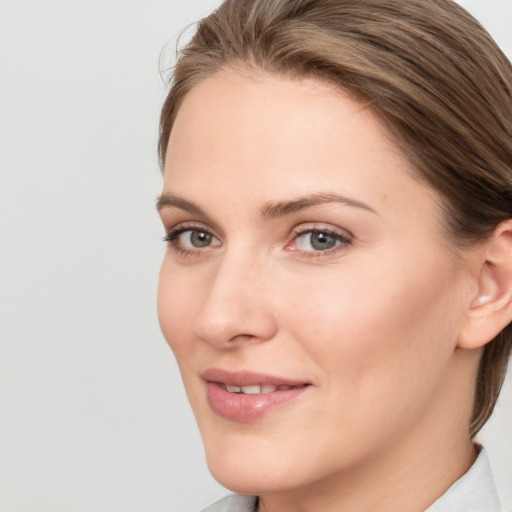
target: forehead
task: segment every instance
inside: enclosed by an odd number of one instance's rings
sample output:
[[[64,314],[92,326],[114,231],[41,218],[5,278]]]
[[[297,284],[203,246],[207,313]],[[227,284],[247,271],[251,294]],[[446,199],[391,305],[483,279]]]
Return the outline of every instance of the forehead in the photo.
[[[218,144],[223,138],[225,143],[217,148],[222,149],[230,142],[224,135],[235,135],[225,130],[236,127],[237,147],[243,137],[249,143],[257,136],[261,139],[273,139],[274,133],[269,133],[269,127],[281,132],[281,144],[289,142],[291,138],[306,137],[313,141],[333,130],[333,122],[338,130],[341,123],[351,130],[350,126],[364,117],[368,123],[378,124],[378,120],[371,110],[353,99],[345,92],[321,81],[309,78],[298,80],[287,79],[259,72],[252,74],[224,70],[201,82],[187,93],[179,110],[170,137],[170,142],[192,142],[200,137]],[[175,139],[183,133],[190,138],[186,141]],[[323,133],[319,130],[323,125]],[[218,128],[211,132],[212,127]],[[382,127],[382,134],[386,133]]]
[[[366,155],[374,157],[387,153],[395,155],[403,168],[404,163],[377,116],[368,108],[329,84],[313,79],[294,80],[276,77],[259,72],[253,74],[230,71],[222,71],[198,84],[186,95],[177,115],[170,138],[166,159],[166,170],[184,156],[200,161],[206,153],[212,162],[230,157],[248,162],[251,158],[262,157],[262,146],[269,161],[280,163],[284,156],[290,161],[295,157],[303,158],[306,149],[310,151],[311,158],[317,161],[328,148],[330,153],[337,148],[347,156],[346,140],[364,147]]]
[[[313,79],[295,80],[276,77],[261,73],[255,74],[223,71],[198,84],[187,94],[179,111],[170,137],[166,159],[164,189],[182,195],[193,195],[195,200],[212,200],[205,195],[204,184],[208,183],[210,197],[215,190],[216,197],[235,203],[234,189],[244,208],[249,200],[261,203],[309,193],[331,191],[360,199],[376,208],[395,208],[399,199],[401,209],[417,210],[419,199],[428,204],[429,214],[435,213],[434,193],[411,176],[408,163],[379,118],[371,109],[331,85]]]

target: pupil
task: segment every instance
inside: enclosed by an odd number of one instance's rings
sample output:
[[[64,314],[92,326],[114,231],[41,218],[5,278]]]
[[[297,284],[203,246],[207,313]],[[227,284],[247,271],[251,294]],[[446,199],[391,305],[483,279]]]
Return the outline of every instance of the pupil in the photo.
[[[311,238],[311,244],[314,249],[319,250],[325,250],[334,247],[336,240],[332,236],[325,233],[314,233]]]
[[[193,230],[191,234],[191,242],[194,247],[203,247],[209,245],[210,239],[210,235],[207,233],[202,231],[194,230]]]

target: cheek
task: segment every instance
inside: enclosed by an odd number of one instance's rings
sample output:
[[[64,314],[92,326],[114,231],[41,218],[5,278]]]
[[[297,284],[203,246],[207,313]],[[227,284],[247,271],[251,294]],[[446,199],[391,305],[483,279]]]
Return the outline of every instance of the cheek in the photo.
[[[194,337],[193,322],[196,305],[201,303],[198,293],[201,289],[187,273],[182,272],[164,258],[160,272],[157,298],[158,316],[161,330],[176,359],[188,398],[195,413],[198,408],[198,398],[202,393],[202,388],[198,386],[198,382],[191,370],[195,368],[198,345]]]
[[[300,356],[313,370],[318,388],[318,398],[310,406],[307,417],[302,419],[304,430],[314,433],[314,453],[321,452],[322,466],[336,468],[342,460],[350,461],[402,437],[418,422],[442,388],[453,352],[457,328],[455,283],[449,272],[430,271],[423,273],[405,263],[393,272],[393,266],[360,269],[352,268],[324,279],[302,273],[300,286],[292,285],[293,281],[281,282],[281,289],[286,291],[287,309],[281,311],[282,325],[287,333],[288,352]]]
[[[173,351],[179,363],[182,357],[186,356],[190,352],[192,345],[187,342],[187,333],[191,333],[193,315],[193,311],[192,307],[194,303],[193,297],[190,297],[195,288],[183,273],[177,271],[164,256],[159,278],[157,302],[158,316],[161,330],[167,342]]]
[[[292,287],[287,296],[288,325],[293,329],[293,338],[300,340],[302,347],[312,359],[316,360],[323,373],[323,377],[333,391],[342,386],[353,391],[355,395],[364,394],[367,401],[378,402],[388,393],[409,393],[412,383],[418,392],[440,377],[447,365],[455,347],[458,329],[458,313],[457,282],[452,269],[446,267],[446,259],[437,266],[434,259],[419,265],[399,262],[396,255],[388,266],[384,261],[359,268],[345,268],[338,276],[332,275],[323,279],[303,277],[300,288]],[[425,374],[430,375],[426,383]],[[288,286],[283,282],[283,290]]]

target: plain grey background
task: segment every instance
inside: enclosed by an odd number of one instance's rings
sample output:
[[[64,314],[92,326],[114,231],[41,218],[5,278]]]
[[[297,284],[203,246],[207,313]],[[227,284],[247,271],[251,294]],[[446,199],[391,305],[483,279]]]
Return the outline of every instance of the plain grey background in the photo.
[[[179,30],[211,11],[217,0],[1,0],[0,5],[0,383],[0,512],[84,512],[145,511],[192,512],[200,509],[227,492],[211,479],[204,464],[201,444],[171,353],[159,332],[156,313],[156,289],[158,270],[164,247],[163,234],[153,204],[162,184],[156,158],[157,119],[165,90],[159,74],[159,54],[166,45],[169,64]],[[512,509],[512,381],[510,377],[494,417],[481,436],[491,456],[505,509]],[[489,29],[510,57],[512,53],[512,0],[462,1]]]

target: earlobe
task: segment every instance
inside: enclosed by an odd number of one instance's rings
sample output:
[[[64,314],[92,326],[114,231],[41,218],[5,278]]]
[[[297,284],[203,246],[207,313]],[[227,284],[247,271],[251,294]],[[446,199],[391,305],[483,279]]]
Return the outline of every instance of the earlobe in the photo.
[[[467,312],[463,328],[459,336],[458,347],[466,349],[478,349],[493,340],[512,320],[512,220],[508,220],[499,225],[489,240],[484,242],[478,277],[477,291]]]

